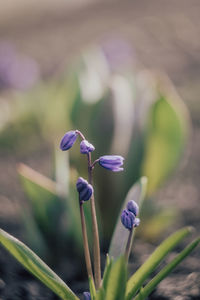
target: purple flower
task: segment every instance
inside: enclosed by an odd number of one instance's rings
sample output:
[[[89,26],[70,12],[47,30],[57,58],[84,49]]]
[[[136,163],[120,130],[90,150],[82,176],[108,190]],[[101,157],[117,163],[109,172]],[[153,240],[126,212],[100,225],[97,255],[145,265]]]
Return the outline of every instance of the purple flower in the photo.
[[[78,134],[77,135],[76,131],[68,131],[63,137],[60,144],[60,149],[63,151],[65,151],[71,148],[75,142]]]
[[[103,167],[109,170],[116,172],[122,171],[124,169],[120,167],[123,165],[124,158],[122,156],[114,155],[106,155],[99,158],[99,164]]]
[[[87,153],[91,152],[95,150],[95,147],[90,143],[86,140],[85,139],[81,141],[80,146],[80,152],[83,154],[89,154]]]
[[[133,200],[130,200],[127,204],[127,209],[132,212],[135,216],[137,216],[139,212],[139,208],[137,203]]]
[[[104,55],[106,59],[111,70],[114,71],[120,70],[120,69],[129,67],[131,65],[133,58],[133,50],[131,46],[126,40],[118,38],[112,38],[104,41],[101,47]]]
[[[85,180],[81,177],[79,177],[76,184],[77,190],[79,194],[80,201],[86,201],[90,199],[93,193],[93,189],[92,185],[87,182],[87,180]]]
[[[39,79],[39,67],[37,63],[32,59],[26,56],[19,55],[15,50],[14,46],[8,42],[0,42],[0,89],[7,89],[11,88],[12,89],[25,90],[32,87]]]
[[[89,292],[85,292],[83,293],[84,299],[85,300],[91,300],[91,297]]]
[[[124,209],[121,215],[121,221],[125,228],[126,228],[130,230],[134,227],[135,221],[135,215],[131,212],[129,210],[125,209],[125,211]]]

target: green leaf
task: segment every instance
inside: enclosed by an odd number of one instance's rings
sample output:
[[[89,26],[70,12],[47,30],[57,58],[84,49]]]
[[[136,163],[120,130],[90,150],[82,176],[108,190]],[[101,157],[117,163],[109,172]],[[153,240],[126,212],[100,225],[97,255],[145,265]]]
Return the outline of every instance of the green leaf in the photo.
[[[126,262],[124,256],[122,256],[117,260],[113,264],[109,274],[107,285],[105,293],[106,293],[105,300],[122,300],[124,299],[126,283]]]
[[[97,292],[95,299],[96,300],[105,300],[105,290],[102,288],[104,287],[100,288]]]
[[[69,154],[66,150],[65,152],[61,151],[58,147],[57,143],[55,143],[54,152],[54,179],[56,182],[56,188],[58,195],[62,198],[67,198],[69,195],[69,191],[70,173],[69,158]]]
[[[51,220],[57,218],[58,211],[60,207],[60,202],[56,193],[56,183],[38,172],[29,167],[24,164],[19,164],[18,168],[18,172],[25,192],[31,204],[33,211],[34,216],[38,224],[48,232],[55,227],[55,223]]]
[[[110,273],[113,262],[113,261],[112,257],[111,260],[109,256],[107,253],[106,264],[103,276],[102,285],[105,290],[106,290],[107,286],[108,280]]]
[[[93,279],[89,276],[89,286],[90,290],[91,300],[95,300],[96,292],[96,291]]]
[[[29,271],[41,281],[54,292],[62,299],[67,300],[75,300],[79,299],[63,281],[43,262],[36,254],[20,241],[4,231],[0,228],[0,241],[5,248]]]
[[[109,250],[109,255],[115,259],[124,253],[126,244],[128,238],[129,232],[121,223],[121,214],[122,210],[127,206],[128,201],[133,200],[137,202],[141,210],[142,203],[144,199],[146,191],[147,183],[147,178],[145,177],[141,177],[132,187],[129,191],[121,208],[120,211],[115,228],[112,238]]]
[[[128,300],[132,299],[135,294],[141,287],[144,282],[169,252],[185,237],[191,232],[192,228],[190,227],[186,227],[177,231],[171,235],[160,244],[151,255],[145,262],[134,274],[128,281],[127,283],[126,296],[126,300]]]
[[[172,272],[177,265],[183,260],[184,260],[186,256],[188,256],[193,249],[199,244],[200,240],[200,238],[198,238],[190,244],[179,254],[166,266],[147,284],[144,288],[142,288],[138,295],[135,298],[135,300],[143,300],[147,298],[147,297],[155,288],[164,278],[168,276],[168,274]]]
[[[158,92],[159,98],[153,104],[150,111],[146,128],[146,138],[143,162],[141,169],[141,173],[148,177],[149,181],[147,194],[150,195],[157,189],[168,176],[173,171],[183,152],[185,143],[186,142],[189,124],[188,120],[187,111],[184,105],[176,95],[170,95],[166,93],[167,92],[162,90]]]

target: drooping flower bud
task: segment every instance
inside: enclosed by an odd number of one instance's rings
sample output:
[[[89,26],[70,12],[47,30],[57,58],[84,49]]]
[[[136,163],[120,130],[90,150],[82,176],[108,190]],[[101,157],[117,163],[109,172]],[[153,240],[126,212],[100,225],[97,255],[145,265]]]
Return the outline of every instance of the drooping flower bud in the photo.
[[[85,300],[91,300],[91,297],[89,292],[85,292],[83,293],[84,299]]]
[[[93,189],[92,185],[87,182],[87,180],[86,180],[81,177],[79,177],[76,184],[77,190],[79,194],[80,201],[86,201],[90,199],[93,193]]]
[[[103,167],[109,170],[116,172],[123,171],[123,168],[120,167],[123,165],[124,158],[122,156],[114,155],[106,155],[99,158],[99,164]]]
[[[80,146],[80,152],[83,154],[89,154],[87,153],[91,152],[95,150],[95,147],[90,143],[86,140],[85,139],[81,141]]]
[[[77,135],[76,131],[69,131],[67,132],[66,132],[61,141],[60,145],[60,149],[63,151],[65,151],[71,148],[75,142],[77,138],[78,133]]]
[[[127,204],[127,209],[132,212],[135,216],[137,216],[139,212],[139,208],[137,203],[133,200],[130,200]]]
[[[131,212],[129,210],[125,209],[125,211],[124,209],[121,215],[121,221],[125,228],[129,229],[130,230],[134,227],[135,217],[135,215]]]

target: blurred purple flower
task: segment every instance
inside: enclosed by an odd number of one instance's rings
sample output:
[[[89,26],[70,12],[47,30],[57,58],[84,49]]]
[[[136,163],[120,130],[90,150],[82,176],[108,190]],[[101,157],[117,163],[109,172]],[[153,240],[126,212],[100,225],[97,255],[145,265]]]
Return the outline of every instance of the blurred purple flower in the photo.
[[[121,221],[125,228],[129,229],[130,231],[133,228],[135,220],[135,215],[131,212],[129,210],[125,209],[125,211],[124,209],[121,215]]]
[[[85,292],[83,293],[84,299],[85,300],[91,300],[91,297],[89,292]]]
[[[132,212],[135,216],[137,216],[139,212],[139,208],[137,203],[133,200],[130,200],[127,204],[127,209]]]
[[[86,181],[88,180],[86,180],[81,177],[79,177],[76,184],[77,190],[79,194],[80,201],[88,201],[91,197],[93,193],[93,189],[92,185],[91,185]]]
[[[39,77],[39,69],[38,65],[34,60],[30,58],[25,56],[21,56],[17,54],[14,47],[10,43],[6,42],[1,42],[0,45],[0,89],[10,89],[8,88],[15,89],[24,90],[32,87],[37,81]]]
[[[60,145],[60,149],[63,151],[65,151],[71,148],[75,142],[77,138],[78,134],[76,131],[70,131],[66,132],[61,141]]]
[[[123,67],[126,67],[130,65],[133,59],[133,50],[129,43],[126,41],[122,39],[118,38],[114,39],[110,39],[104,42],[101,46],[104,55],[109,65],[111,70],[115,71]]]
[[[80,144],[80,152],[83,154],[89,154],[87,153],[91,152],[95,150],[95,147],[90,143],[86,140],[82,140]]]
[[[106,155],[99,158],[99,164],[103,167],[109,170],[116,172],[122,171],[124,169],[120,167],[123,165],[124,158],[122,156],[114,155]]]

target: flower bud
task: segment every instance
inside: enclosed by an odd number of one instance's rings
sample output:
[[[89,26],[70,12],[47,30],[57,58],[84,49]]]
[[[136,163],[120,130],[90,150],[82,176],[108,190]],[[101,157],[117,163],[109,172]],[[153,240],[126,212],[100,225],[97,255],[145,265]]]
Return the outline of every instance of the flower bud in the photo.
[[[65,151],[71,148],[75,142],[78,134],[77,135],[76,131],[68,131],[63,137],[60,144],[60,149],[63,151]]]
[[[106,155],[99,158],[99,164],[103,167],[109,170],[116,172],[122,171],[124,169],[120,167],[123,165],[124,158],[122,156],[114,155]]]
[[[89,154],[87,153],[91,152],[95,150],[95,147],[90,143],[86,140],[85,139],[81,141],[80,146],[80,152],[83,154]]]
[[[93,189],[92,185],[87,182],[87,180],[85,180],[81,177],[79,177],[76,184],[77,190],[79,194],[80,201],[86,201],[90,199],[93,193]]]
[[[134,227],[135,217],[135,215],[131,212],[129,210],[125,209],[125,211],[124,209],[121,215],[121,221],[125,228],[129,229],[130,230]]]
[[[139,212],[139,208],[137,203],[133,200],[130,200],[127,204],[127,209],[132,212],[135,216],[137,216]]]
[[[91,300],[91,297],[89,292],[85,292],[83,293],[84,299],[85,300]]]

